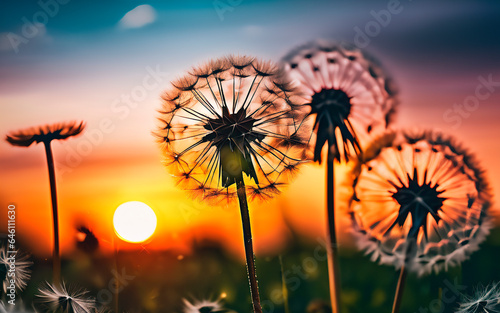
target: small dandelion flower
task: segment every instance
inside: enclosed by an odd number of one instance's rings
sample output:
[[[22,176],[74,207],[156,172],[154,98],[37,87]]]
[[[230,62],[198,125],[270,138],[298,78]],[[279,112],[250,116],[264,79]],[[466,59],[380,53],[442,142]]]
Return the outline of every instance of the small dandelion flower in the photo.
[[[231,312],[228,310],[224,309],[221,305],[219,301],[211,301],[205,300],[199,301],[195,301],[192,303],[185,299],[183,299],[184,305],[184,313],[222,313]]]
[[[385,129],[391,120],[397,102],[391,80],[374,59],[368,56],[358,48],[347,44],[318,41],[299,47],[283,58],[283,66],[289,77],[298,84],[306,99],[308,114],[305,124],[311,131],[312,136],[309,146],[314,160],[321,163],[323,146],[327,145],[329,158],[348,161],[352,155],[360,155],[362,148],[362,140],[368,141],[369,137]]]
[[[7,288],[10,284],[11,279],[8,274],[13,265],[15,269],[14,284],[17,289],[22,291],[26,288],[27,284],[31,277],[31,267],[34,263],[30,261],[30,255],[16,250],[8,250],[6,245],[0,248],[0,279],[3,284],[3,291],[7,293]]]
[[[351,204],[351,215],[358,246],[372,256],[372,260],[399,268],[403,267],[420,275],[446,270],[451,266],[456,266],[468,258],[485,238],[491,227],[491,220],[488,210],[490,206],[490,193],[482,171],[478,166],[472,155],[458,145],[450,138],[440,134],[431,132],[412,133],[406,132],[390,132],[374,142],[356,168],[357,177],[354,181],[354,193]]]
[[[39,293],[37,296],[45,307],[51,312],[80,313],[93,313],[96,308],[95,300],[89,297],[87,291],[82,289],[75,289],[67,288],[64,282],[60,287],[47,283],[44,287],[39,288]]]
[[[6,140],[12,145],[17,146],[29,147],[33,143],[49,142],[53,140],[64,140],[70,137],[75,136],[81,133],[85,126],[83,122],[78,123],[74,122],[70,122],[68,123],[61,123],[37,127],[10,133],[10,134],[6,136]]]
[[[71,137],[79,135],[85,127],[84,122],[67,122],[37,127],[10,133],[6,137],[6,141],[15,146],[28,147],[35,143],[42,143],[44,144],[48,168],[51,196],[54,237],[53,252],[53,282],[58,282],[60,279],[60,262],[59,239],[58,214],[58,209],[54,160],[51,145],[52,140],[65,140]]]
[[[193,196],[209,200],[233,200],[236,196],[236,181],[246,176],[247,191],[252,198],[262,198],[258,195],[265,194],[264,200],[280,192],[277,184],[286,180],[289,174],[293,174],[301,160],[301,150],[295,147],[305,144],[297,132],[298,122],[293,115],[295,108],[292,98],[293,93],[285,87],[287,83],[280,76],[274,65],[245,56],[228,56],[230,57],[213,60],[193,69],[190,73],[174,82],[172,88],[163,94],[163,105],[159,118],[161,124],[155,133],[164,152],[165,164],[175,176],[180,186],[192,192]]]
[[[465,295],[462,296],[462,302],[460,303],[458,311],[455,313],[500,313],[500,284],[498,282],[485,287],[480,285],[475,291],[475,295],[473,297],[469,297]]]

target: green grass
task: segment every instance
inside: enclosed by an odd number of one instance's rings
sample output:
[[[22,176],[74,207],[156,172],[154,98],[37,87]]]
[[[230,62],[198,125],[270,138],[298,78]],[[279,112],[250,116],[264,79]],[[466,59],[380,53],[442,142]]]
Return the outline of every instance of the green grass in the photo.
[[[120,295],[121,308],[133,312],[182,312],[182,298],[216,300],[221,293],[226,292],[225,307],[241,313],[251,312],[251,303],[244,261],[230,257],[215,242],[196,243],[194,253],[179,260],[177,254],[166,252],[120,252],[119,268],[135,278],[128,280]],[[474,253],[471,259],[459,267],[438,275],[432,275],[419,279],[413,274],[409,275],[401,309],[401,313],[428,312],[440,309],[440,293],[449,288],[446,282],[456,282],[467,287],[465,291],[470,294],[479,282],[484,285],[494,281],[500,281],[500,272],[497,265],[500,254],[500,230],[495,230],[478,252]],[[369,258],[356,251],[342,249],[340,255],[340,263],[342,278],[341,308],[343,313],[390,312],[398,274],[393,268],[372,263]],[[287,282],[290,312],[307,312],[307,307],[316,300],[328,301],[328,281],[326,260],[323,249],[316,250],[316,243],[294,240],[282,255],[284,275]],[[69,284],[88,289],[94,297],[107,295],[112,277],[113,259],[79,252],[71,260],[65,259],[63,263],[63,276]],[[264,312],[285,313],[282,295],[282,274],[278,256],[258,256],[257,269]],[[35,259],[34,273],[26,291],[20,295],[28,305],[33,301],[37,286],[42,282],[51,278],[51,265],[49,261]],[[443,305],[443,312],[453,312],[457,305],[458,296]],[[324,312],[316,301],[316,313]],[[448,299],[454,294],[447,292]]]

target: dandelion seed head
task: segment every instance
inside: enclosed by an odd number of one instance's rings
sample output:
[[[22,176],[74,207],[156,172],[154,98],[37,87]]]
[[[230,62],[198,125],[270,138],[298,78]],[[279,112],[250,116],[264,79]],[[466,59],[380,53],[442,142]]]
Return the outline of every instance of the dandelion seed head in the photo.
[[[391,121],[397,104],[396,93],[391,80],[374,59],[354,46],[343,43],[335,43],[323,41],[317,41],[297,48],[282,59],[282,66],[288,76],[300,89],[303,95],[308,118],[306,119],[305,126],[312,134],[309,143],[313,160],[321,162],[323,149],[326,144],[330,156],[340,162],[361,154],[363,145],[369,142],[370,137],[382,133]]]
[[[37,296],[42,304],[50,310],[54,312],[81,313],[91,313],[95,312],[96,308],[95,300],[88,296],[88,292],[86,290],[73,288],[67,288],[63,282],[60,287],[58,286],[47,283],[39,289]]]
[[[496,282],[498,283],[493,283],[485,287],[481,285],[476,288],[474,296],[470,297],[463,294],[457,313],[500,313],[500,283]]]
[[[6,140],[11,144],[15,146],[22,146],[27,147],[31,145],[32,143],[49,142],[53,140],[64,140],[70,137],[75,136],[81,133],[86,125],[82,122],[68,122],[66,123],[61,123],[48,125],[32,128],[10,133],[6,136]]]
[[[11,268],[12,260],[14,260],[15,269],[15,273],[14,282],[16,288],[21,291],[26,288],[27,284],[31,277],[31,267],[33,263],[30,259],[30,255],[25,253],[18,250],[14,251],[7,249],[7,246],[2,246],[0,249],[0,278],[2,282],[4,292],[7,292],[7,288],[10,284],[10,277],[8,277],[8,273],[10,268]]]
[[[159,125],[155,134],[164,154],[164,163],[176,179],[180,187],[190,191],[194,197],[215,202],[234,200],[236,193],[236,181],[243,179],[249,193],[256,199],[267,199],[278,193],[277,187],[282,185],[285,175],[295,171],[301,160],[302,151],[306,145],[306,136],[299,130],[300,118],[304,116],[299,109],[299,105],[294,102],[295,93],[289,82],[283,76],[276,65],[252,57],[232,55],[224,58],[212,60],[192,69],[188,74],[173,82],[171,88],[163,94],[163,106],[159,111]]]
[[[219,313],[230,312],[227,310],[223,309],[219,301],[209,301],[207,300],[195,301],[192,303],[185,299],[183,299],[184,305],[184,313]]]
[[[485,238],[492,225],[489,211],[491,195],[483,173],[472,155],[450,138],[438,133],[428,132],[394,132],[387,134],[375,141],[366,151],[363,158],[356,164],[353,194],[350,213],[358,246],[371,256],[372,260],[399,268],[404,265],[410,270],[422,275],[447,269],[466,260]]]

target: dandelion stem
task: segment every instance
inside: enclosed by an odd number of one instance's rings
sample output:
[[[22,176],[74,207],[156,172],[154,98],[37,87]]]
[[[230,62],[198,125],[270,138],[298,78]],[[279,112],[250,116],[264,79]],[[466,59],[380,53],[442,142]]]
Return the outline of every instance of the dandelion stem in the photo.
[[[334,161],[333,155],[329,154],[327,164],[327,201],[328,239],[329,241],[327,245],[329,277],[330,293],[330,297],[333,313],[340,313],[339,305],[340,285],[339,283],[340,279],[338,265],[338,253],[335,223],[335,200],[334,202],[335,188]]]
[[[414,255],[416,247],[417,241],[418,232],[411,237],[407,237],[407,245],[405,251],[405,256],[404,263],[401,268],[398,283],[395,294],[393,305],[392,313],[399,312],[400,305],[401,303],[405,285],[407,273],[406,266],[408,264],[411,262],[412,255]]]
[[[44,141],[44,143],[47,161],[49,176],[51,196],[52,207],[53,227],[54,236],[53,251],[53,284],[59,284],[61,276],[61,265],[59,243],[59,237],[58,208],[56,188],[56,182],[54,164],[53,156],[51,146],[51,141]]]
[[[404,290],[406,278],[407,276],[407,271],[405,267],[405,265],[404,264],[401,268],[397,287],[393,304],[392,313],[396,313],[399,312],[401,302]]]
[[[259,294],[257,277],[255,265],[255,259],[253,249],[251,229],[250,219],[247,200],[245,186],[242,176],[236,180],[237,188],[237,193],[239,202],[243,228],[244,242],[247,269],[254,312],[257,313],[262,313]]]

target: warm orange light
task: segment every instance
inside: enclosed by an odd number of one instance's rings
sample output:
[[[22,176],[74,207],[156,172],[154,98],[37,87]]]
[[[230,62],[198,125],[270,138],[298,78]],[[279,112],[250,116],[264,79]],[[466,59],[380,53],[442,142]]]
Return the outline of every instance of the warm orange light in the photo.
[[[125,241],[136,243],[145,241],[152,236],[156,228],[157,220],[155,213],[149,206],[142,202],[136,201],[132,201],[121,204],[116,210],[114,214],[113,221],[115,231],[119,237]]]

